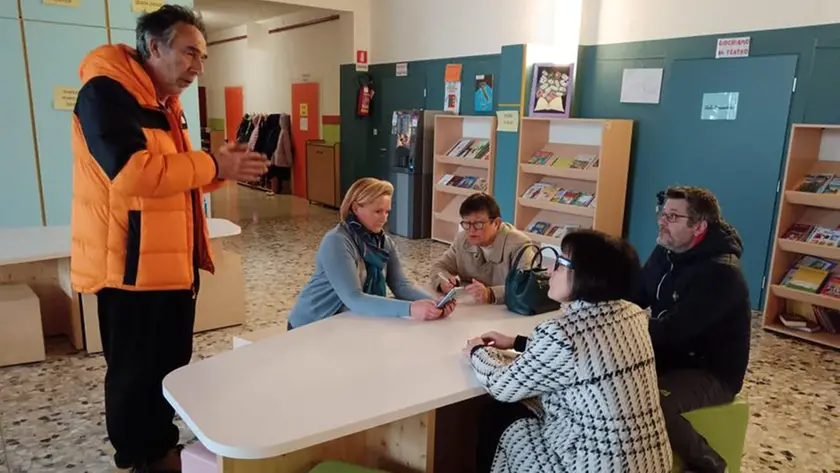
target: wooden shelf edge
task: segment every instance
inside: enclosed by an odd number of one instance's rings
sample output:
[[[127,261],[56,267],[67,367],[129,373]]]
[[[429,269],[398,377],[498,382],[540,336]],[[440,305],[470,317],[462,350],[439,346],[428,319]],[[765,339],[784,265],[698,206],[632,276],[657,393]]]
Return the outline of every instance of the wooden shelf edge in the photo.
[[[765,330],[804,340],[836,349],[840,349],[840,334],[832,334],[824,331],[818,332],[804,332],[789,328],[779,323],[768,323],[763,326]]]
[[[807,255],[840,261],[840,247],[833,247],[804,242],[782,238],[778,240],[779,247],[786,252]]]
[[[523,197],[519,197],[518,201],[521,206],[561,213],[575,215],[592,218],[595,216],[595,209],[591,207],[584,207],[565,204],[555,203],[548,201],[534,199],[530,199]]]
[[[468,188],[464,188],[442,184],[435,184],[435,190],[444,193],[458,195],[469,196],[475,193],[482,192],[476,189]]]
[[[801,205],[831,209],[840,210],[840,195],[832,194],[821,194],[797,191],[793,190],[787,190],[785,193],[785,200],[787,203]]]
[[[776,284],[775,284],[770,286],[774,296],[785,299],[798,301],[832,309],[840,310],[840,298],[836,298],[813,293],[806,292]]]
[[[556,246],[560,246],[562,239],[563,238],[559,238],[542,235],[527,231],[528,230],[520,230],[524,233],[535,243],[544,243]]]
[[[440,163],[476,168],[489,169],[490,165],[489,159],[478,159],[454,157],[440,154],[435,156],[436,161]]]
[[[598,169],[580,170],[565,168],[557,168],[552,166],[524,163],[520,163],[521,168],[523,173],[577,180],[597,182],[598,178]]]

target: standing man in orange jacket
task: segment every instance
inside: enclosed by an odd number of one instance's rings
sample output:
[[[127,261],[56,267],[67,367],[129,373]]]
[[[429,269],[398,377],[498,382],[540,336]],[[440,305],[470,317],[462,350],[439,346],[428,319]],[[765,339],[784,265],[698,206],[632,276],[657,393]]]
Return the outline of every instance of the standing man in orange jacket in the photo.
[[[174,412],[162,395],[162,380],[168,373],[190,362],[199,268],[213,272],[201,194],[212,191],[225,180],[253,181],[266,172],[266,158],[236,145],[226,145],[213,156],[192,149],[179,96],[202,73],[207,56],[206,35],[202,20],[190,9],[168,5],[137,20],[137,50],[124,45],[103,46],[91,52],[80,65],[82,85],[72,119],[73,175],[71,278],[76,291],[97,294],[101,336],[107,367],[105,394],[107,430],[115,451],[115,466],[135,472],[181,472],[177,428],[173,423]]]

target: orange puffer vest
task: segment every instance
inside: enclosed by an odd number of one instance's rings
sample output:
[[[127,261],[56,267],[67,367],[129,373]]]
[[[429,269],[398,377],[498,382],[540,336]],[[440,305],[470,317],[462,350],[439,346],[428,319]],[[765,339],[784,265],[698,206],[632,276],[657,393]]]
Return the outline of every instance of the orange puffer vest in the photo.
[[[209,237],[201,200],[203,192],[209,192],[216,184],[217,167],[213,158],[203,151],[193,151],[187,133],[187,127],[180,101],[173,97],[163,107],[159,104],[151,79],[137,59],[135,50],[123,45],[98,47],[83,60],[80,71],[82,85],[72,119],[73,179],[71,270],[71,283],[78,292],[92,293],[106,287],[137,291],[192,289],[198,268],[213,272],[213,265],[208,243]]]

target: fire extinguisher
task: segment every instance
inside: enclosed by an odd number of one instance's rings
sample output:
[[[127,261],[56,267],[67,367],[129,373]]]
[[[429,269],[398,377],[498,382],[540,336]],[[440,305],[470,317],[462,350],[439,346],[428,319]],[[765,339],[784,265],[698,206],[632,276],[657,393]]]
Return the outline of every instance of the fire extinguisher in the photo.
[[[367,74],[362,74],[358,76],[359,90],[357,104],[357,113],[358,117],[366,117],[370,115],[372,100],[375,94],[373,87],[373,78]]]

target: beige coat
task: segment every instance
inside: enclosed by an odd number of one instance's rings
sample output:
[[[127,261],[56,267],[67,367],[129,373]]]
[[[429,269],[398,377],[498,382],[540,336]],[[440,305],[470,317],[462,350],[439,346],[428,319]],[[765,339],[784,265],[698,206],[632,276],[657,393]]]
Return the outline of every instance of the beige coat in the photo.
[[[457,276],[466,284],[475,278],[493,291],[496,303],[504,304],[504,284],[511,264],[522,247],[531,243],[529,237],[506,222],[502,224],[493,243],[489,248],[489,257],[485,257],[485,253],[480,247],[471,245],[466,241],[466,232],[458,232],[455,240],[440,258],[432,265],[430,277],[430,286],[438,290],[441,282],[440,274],[446,277]],[[520,262],[520,266],[529,265],[535,253],[532,247],[526,251]]]

